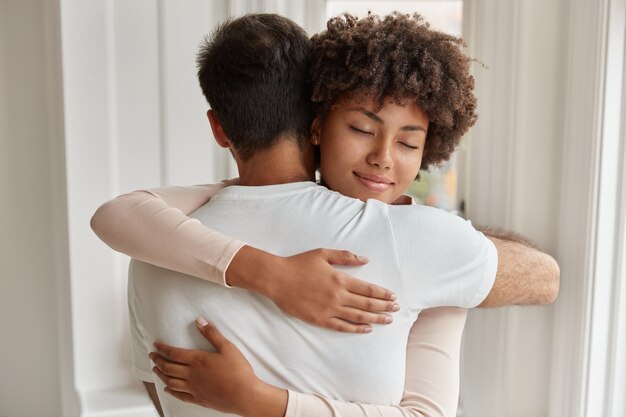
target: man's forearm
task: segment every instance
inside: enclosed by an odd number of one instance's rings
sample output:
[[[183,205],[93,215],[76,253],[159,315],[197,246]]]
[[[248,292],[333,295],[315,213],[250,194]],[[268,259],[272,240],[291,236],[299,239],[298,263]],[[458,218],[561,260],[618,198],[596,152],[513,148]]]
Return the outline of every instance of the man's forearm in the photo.
[[[479,307],[497,307],[509,305],[530,304],[549,304],[555,300],[559,291],[560,273],[558,265],[551,256],[536,249],[524,238],[516,234],[494,229],[481,229],[496,246],[498,254],[498,268],[495,281],[491,291]]]

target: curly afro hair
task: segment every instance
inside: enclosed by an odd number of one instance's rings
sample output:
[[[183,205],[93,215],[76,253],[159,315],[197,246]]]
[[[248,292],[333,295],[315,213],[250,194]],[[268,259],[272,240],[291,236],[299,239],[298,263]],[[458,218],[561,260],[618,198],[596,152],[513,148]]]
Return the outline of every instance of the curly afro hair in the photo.
[[[463,135],[477,120],[476,110],[477,102],[473,92],[474,80],[469,71],[473,60],[460,51],[465,45],[463,39],[431,29],[429,24],[418,14],[410,15],[395,12],[383,18],[372,14],[360,19],[349,14],[333,18],[327,22],[327,30],[312,37],[312,100],[323,119],[339,99],[346,96],[357,101],[364,101],[371,98],[381,109],[386,99],[402,106],[413,102],[425,112],[429,119],[429,127],[421,166],[426,169],[431,165],[441,163],[449,159]]]

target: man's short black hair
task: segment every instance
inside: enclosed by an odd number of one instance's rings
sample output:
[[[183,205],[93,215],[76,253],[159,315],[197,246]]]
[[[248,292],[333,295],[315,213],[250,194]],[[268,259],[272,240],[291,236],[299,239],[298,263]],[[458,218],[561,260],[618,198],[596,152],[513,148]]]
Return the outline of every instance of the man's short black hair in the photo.
[[[313,114],[310,98],[310,85],[308,74],[310,63],[310,41],[305,31],[293,21],[275,14],[249,14],[223,23],[210,36],[204,39],[197,57],[198,77],[203,93],[240,158],[247,159],[256,151],[266,149],[287,136],[296,137],[301,147],[308,141]]]

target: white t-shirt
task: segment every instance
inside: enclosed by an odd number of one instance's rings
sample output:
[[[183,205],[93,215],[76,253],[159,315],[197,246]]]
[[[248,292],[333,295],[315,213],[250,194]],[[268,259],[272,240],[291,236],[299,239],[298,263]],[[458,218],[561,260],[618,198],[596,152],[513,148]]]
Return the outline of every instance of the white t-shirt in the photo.
[[[201,337],[193,322],[201,315],[214,322],[220,331],[240,349],[261,379],[273,385],[307,393],[317,393],[330,398],[377,404],[399,404],[404,382],[407,335],[421,309],[436,306],[474,307],[486,297],[493,283],[497,266],[497,257],[494,245],[465,220],[437,209],[423,206],[391,206],[371,199],[366,203],[346,197],[310,182],[261,187],[230,186],[217,193],[212,200],[192,215],[210,228],[277,255],[287,256],[320,247],[345,249],[369,258],[369,263],[361,267],[347,269],[351,274],[389,289],[397,294],[401,310],[394,314],[394,324],[375,327],[371,334],[344,334],[312,326],[282,313],[271,301],[260,295],[236,288],[226,288],[202,280],[137,261],[130,263],[129,299],[134,369],[140,379],[162,385],[152,373],[148,354],[157,339],[176,346],[211,350],[208,342]],[[221,416],[217,412],[178,401],[158,389],[161,403],[170,416]]]

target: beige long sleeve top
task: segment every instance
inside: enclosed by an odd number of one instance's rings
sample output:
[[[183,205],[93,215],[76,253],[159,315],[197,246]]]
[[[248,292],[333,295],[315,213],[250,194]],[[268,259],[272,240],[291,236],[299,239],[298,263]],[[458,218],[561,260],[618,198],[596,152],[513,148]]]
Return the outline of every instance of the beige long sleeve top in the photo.
[[[148,190],[141,190],[122,195],[103,204],[92,217],[91,226],[98,237],[115,250],[149,263],[225,285],[225,272],[236,253],[245,243],[230,238],[206,227],[198,221],[187,216],[205,203],[221,188],[233,182],[227,181],[217,184],[186,187],[165,187]],[[459,388],[459,348],[467,312],[460,308],[443,307],[423,311],[411,329],[408,340],[405,385],[402,402],[397,406],[387,406],[344,402],[313,395],[290,391],[285,417],[346,417],[455,416],[457,407]]]
[[[147,190],[140,190],[118,196],[99,207],[91,220],[91,227],[100,239],[113,249],[139,260],[227,286],[225,278],[225,272],[232,259],[244,243],[223,235],[204,226],[196,219],[189,218],[187,215],[206,203],[215,193],[225,186],[231,184],[232,180],[215,184],[184,187],[165,187]]]

